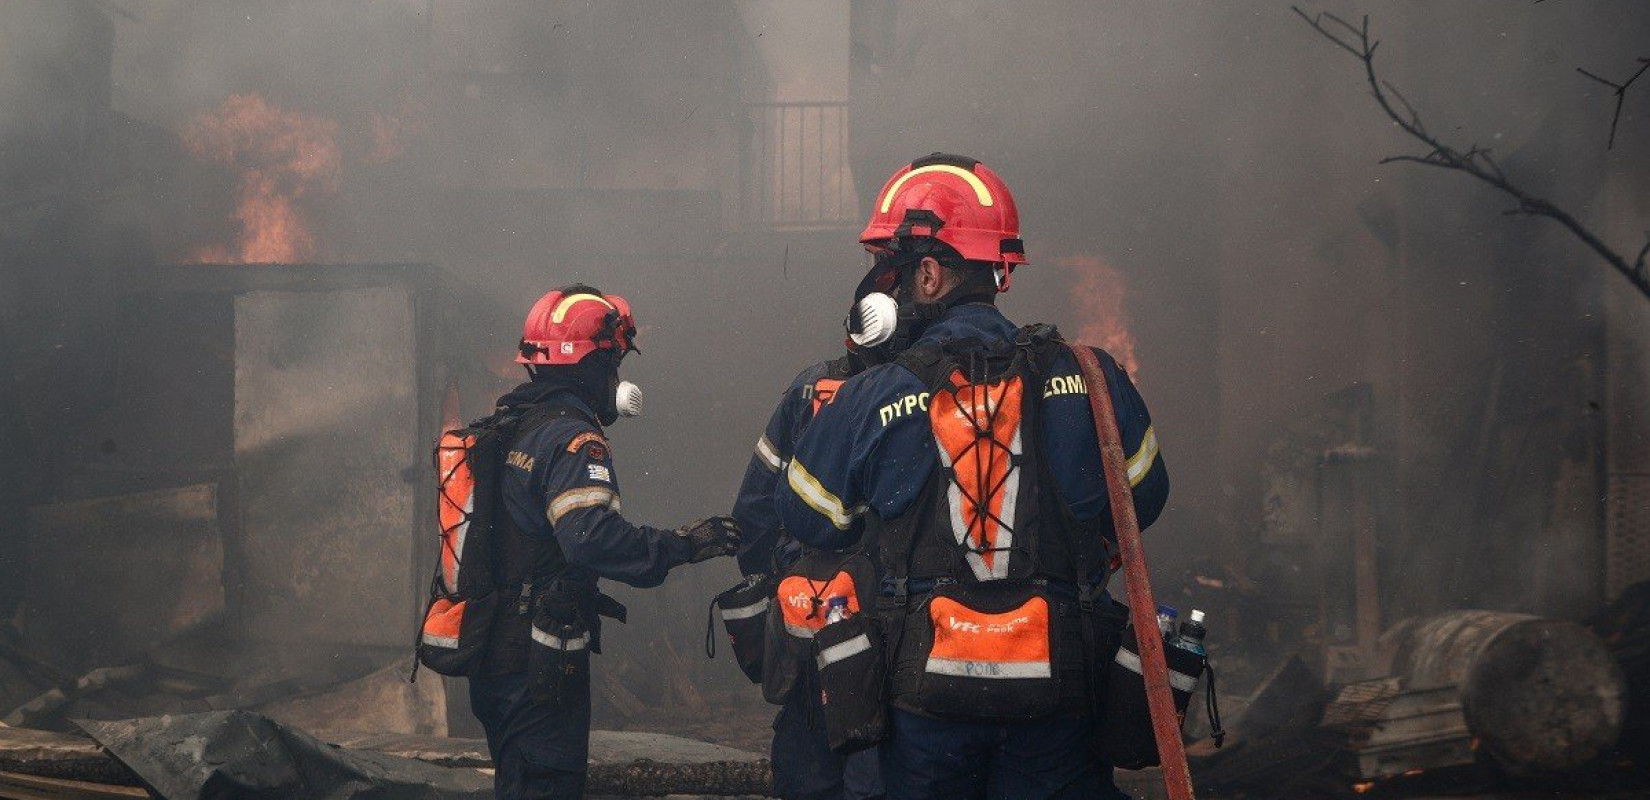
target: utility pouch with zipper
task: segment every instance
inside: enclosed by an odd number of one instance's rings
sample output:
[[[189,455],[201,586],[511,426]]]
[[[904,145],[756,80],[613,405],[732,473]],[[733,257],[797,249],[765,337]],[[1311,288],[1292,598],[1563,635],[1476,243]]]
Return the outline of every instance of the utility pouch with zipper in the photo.
[[[622,623],[627,619],[627,609],[615,599],[600,592],[592,582],[559,578],[535,599],[527,661],[529,693],[534,702],[560,708],[585,703],[589,690],[591,654],[601,652],[601,617],[611,618]]]
[[[985,722],[1020,722],[1046,718],[1061,710],[1061,649],[1069,644],[1060,633],[1065,606],[1052,601],[1045,588],[1032,582],[996,582],[980,584],[946,584],[936,587],[932,595],[906,613],[901,651],[896,660],[895,704],[926,716]]]
[[[752,683],[761,684],[763,680],[764,653],[768,631],[768,619],[774,599],[775,582],[770,575],[751,575],[739,584],[715,596],[711,604],[713,614],[721,618],[722,625],[730,641],[735,660],[741,670]],[[707,619],[706,646],[707,657],[715,658],[713,622]]]
[[[783,705],[800,682],[801,672],[814,657],[813,639],[826,624],[827,607],[832,599],[842,598],[848,615],[856,617],[873,606],[876,591],[875,568],[863,553],[816,550],[803,554],[774,585],[775,606],[769,615],[762,669],[764,698],[771,703]]]
[[[827,624],[817,632],[812,642],[827,740],[832,751],[841,754],[856,752],[879,744],[887,735],[888,703],[887,664],[880,629],[873,614],[856,614]]]
[[[588,692],[590,674],[591,630],[581,620],[563,621],[541,612],[534,617],[531,629],[531,644],[528,657],[529,691],[534,702],[559,708],[578,703],[580,694]]]

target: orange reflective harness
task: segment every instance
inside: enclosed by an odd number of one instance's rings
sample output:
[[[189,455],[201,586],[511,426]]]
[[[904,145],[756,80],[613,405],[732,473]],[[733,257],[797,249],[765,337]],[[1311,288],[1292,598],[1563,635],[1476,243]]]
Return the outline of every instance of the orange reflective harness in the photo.
[[[558,576],[567,563],[556,543],[535,541],[516,525],[502,503],[501,475],[510,449],[521,437],[556,418],[575,417],[593,422],[584,412],[558,403],[542,403],[504,409],[461,428],[443,432],[433,452],[437,478],[438,557],[425,609],[415,639],[415,661],[410,679],[415,679],[420,664],[448,677],[471,675],[492,651],[509,650],[509,641],[520,643],[523,658],[535,596],[550,588],[533,584],[535,570]],[[596,598],[605,614],[616,604]]]
[[[1097,526],[1074,519],[1044,458],[1041,410],[1043,385],[1062,346],[1051,325],[1022,328],[1011,348],[987,350],[977,342],[914,348],[898,359],[930,389],[929,417],[940,465],[911,509],[895,520],[871,519],[869,536],[893,593],[878,602],[892,646],[894,704],[926,715],[967,719],[1015,721],[1081,711],[1096,694],[1095,678],[1103,666],[1095,656],[1094,609]]]

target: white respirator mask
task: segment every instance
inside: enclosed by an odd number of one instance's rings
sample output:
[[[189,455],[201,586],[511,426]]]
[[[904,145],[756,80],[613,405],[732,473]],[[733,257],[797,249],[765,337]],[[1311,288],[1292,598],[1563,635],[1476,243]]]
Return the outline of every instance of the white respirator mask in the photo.
[[[850,332],[850,339],[859,347],[875,347],[886,343],[894,337],[898,326],[899,316],[899,304],[891,295],[880,292],[871,292],[856,303],[854,310],[858,323],[858,332]]]
[[[621,380],[616,387],[615,398],[615,408],[620,417],[639,417],[642,412],[643,394],[641,389],[635,384],[627,380]]]

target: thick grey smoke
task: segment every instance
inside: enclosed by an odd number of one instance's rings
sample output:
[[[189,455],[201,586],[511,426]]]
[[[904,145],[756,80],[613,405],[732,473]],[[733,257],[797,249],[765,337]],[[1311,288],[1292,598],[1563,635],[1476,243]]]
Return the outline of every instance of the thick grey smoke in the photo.
[[[801,13],[780,2],[645,2],[229,0],[6,0],[0,7],[0,326],[1,411],[35,430],[5,465],[37,503],[72,496],[115,456],[97,449],[132,421],[109,400],[145,380],[145,371],[108,363],[109,323],[122,285],[238,236],[246,168],[270,168],[264,154],[204,159],[177,136],[241,96],[330,126],[338,154],[333,186],[294,201],[321,263],[433,262],[445,275],[452,342],[465,414],[476,415],[514,378],[508,364],[521,314],[543,290],[578,280],[627,296],[639,310],[643,353],[625,371],[648,390],[649,414],[614,431],[627,514],[661,526],[727,510],[750,447],[791,374],[840,350],[840,322],[864,265],[855,222],[889,171],[936,149],[982,158],[1017,192],[1030,259],[1003,305],[1016,321],[1046,320],[1132,345],[1175,486],[1170,508],[1150,537],[1161,593],[1202,604],[1245,605],[1244,629],[1213,634],[1284,648],[1303,634],[1335,569],[1346,517],[1319,507],[1317,455],[1355,439],[1378,454],[1370,469],[1388,618],[1468,604],[1577,617],[1605,595],[1607,496],[1617,476],[1647,471],[1645,307],[1587,251],[1545,221],[1501,216],[1505,201],[1461,177],[1377,160],[1415,150],[1373,107],[1357,63],[1312,33],[1283,3],[871,1],[816,3]],[[1650,198],[1650,91],[1628,96],[1613,151],[1604,150],[1612,99],[1573,67],[1626,78],[1650,34],[1637,2],[1334,3],[1329,11],[1371,15],[1384,71],[1438,133],[1492,147],[1509,174],[1581,217],[1620,249],[1636,251]],[[614,651],[641,654],[662,639],[690,657],[707,596],[736,576],[718,564],[674,577],[665,591],[629,595],[637,622],[613,635]],[[760,175],[781,165],[853,199],[796,206],[832,218],[769,226]],[[847,109],[797,118],[796,147],[841,143],[842,156],[776,155],[772,120],[755,103],[845,100]],[[734,687],[734,669],[687,658],[697,680]],[[1193,574],[1246,588],[1212,594]]]

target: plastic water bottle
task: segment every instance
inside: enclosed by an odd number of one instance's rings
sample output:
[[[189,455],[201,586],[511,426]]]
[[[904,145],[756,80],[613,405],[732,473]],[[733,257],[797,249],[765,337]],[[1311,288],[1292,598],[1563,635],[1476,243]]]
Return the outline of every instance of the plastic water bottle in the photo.
[[[1157,610],[1157,621],[1161,636],[1166,642],[1171,640],[1175,633],[1175,625],[1178,614],[1177,610],[1167,605],[1158,605]]]
[[[1204,623],[1205,615],[1203,611],[1193,608],[1188,619],[1179,626],[1179,634],[1172,644],[1176,647],[1193,653],[1201,658],[1206,656],[1206,652],[1203,642],[1207,634],[1207,630]]]
[[[838,622],[848,618],[851,614],[848,610],[848,598],[845,596],[834,596],[829,599],[827,609],[826,620],[826,624],[830,624]]]

